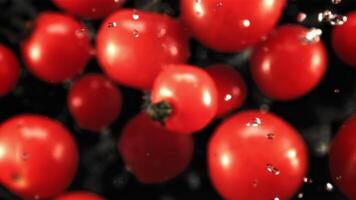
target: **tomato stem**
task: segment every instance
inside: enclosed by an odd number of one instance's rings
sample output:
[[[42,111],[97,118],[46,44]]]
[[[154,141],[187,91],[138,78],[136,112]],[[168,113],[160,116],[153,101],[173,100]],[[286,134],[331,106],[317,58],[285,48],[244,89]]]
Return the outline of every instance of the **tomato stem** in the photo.
[[[165,125],[165,123],[169,116],[171,115],[172,111],[172,107],[168,101],[164,101],[153,104],[150,104],[146,109],[147,114],[154,120],[159,122],[163,125]]]

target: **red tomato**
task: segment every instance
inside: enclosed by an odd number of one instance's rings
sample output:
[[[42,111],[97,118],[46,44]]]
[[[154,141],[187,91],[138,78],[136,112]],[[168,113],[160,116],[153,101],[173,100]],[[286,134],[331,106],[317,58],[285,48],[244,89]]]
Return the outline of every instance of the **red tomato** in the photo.
[[[277,23],[281,15],[286,2],[285,0],[181,0],[181,7],[182,17],[196,38],[205,45],[215,50],[225,52],[232,52],[239,51],[256,43],[265,35],[269,33]]]
[[[2,184],[17,195],[25,199],[40,199],[51,197],[60,193],[71,183],[76,171],[78,163],[78,152],[76,144],[69,131],[58,122],[39,115],[22,115],[9,119],[0,126],[0,180]]]
[[[338,133],[333,141],[330,151],[329,163],[331,175],[335,183],[340,189],[343,192],[352,200],[356,200],[356,193],[355,189],[356,181],[356,134],[356,114],[353,114],[342,126]]]
[[[73,14],[78,15],[82,17],[93,19],[96,19],[105,17],[121,7],[125,0],[74,0],[76,1],[70,0],[52,0],[57,6],[66,11]]]
[[[227,65],[212,65],[207,68],[207,71],[214,80],[217,87],[218,95],[218,107],[217,116],[220,117],[236,109],[242,105],[247,95],[247,88],[242,76],[235,70],[231,66]]]
[[[146,113],[141,113],[135,117],[125,126],[118,144],[119,150],[127,166],[138,179],[141,183],[159,183],[170,180],[178,175],[185,170],[191,160],[193,152],[193,136],[177,134],[166,129],[157,122],[151,120]]]
[[[346,63],[355,67],[356,67],[356,36],[355,38],[356,30],[356,11],[352,12],[347,15],[347,21],[341,26],[336,26],[333,31],[332,38],[332,44],[334,49],[339,58]]]
[[[187,34],[179,22],[165,15],[134,10],[123,10],[115,13],[106,19],[99,31],[97,38],[97,56],[103,70],[114,80],[125,85],[139,89],[150,89],[157,75],[167,64],[176,63],[185,63],[189,55],[188,38]]]
[[[82,71],[90,59],[90,45],[88,33],[86,28],[73,18],[67,15],[55,13],[45,13],[40,15],[36,22],[34,30],[29,38],[25,42],[22,49],[23,56],[30,71],[40,79],[48,82],[57,83],[71,78]]]
[[[253,77],[261,91],[268,97],[278,100],[293,100],[306,94],[315,88],[319,83],[323,77],[327,68],[327,53],[325,47],[322,42],[306,42],[305,39],[308,29],[298,25],[286,25],[279,28],[270,35],[267,40],[259,44],[255,49],[251,57],[251,68]]]
[[[217,90],[214,82],[207,72],[197,67],[186,65],[177,65],[166,69],[159,74],[154,84],[151,94],[151,100],[153,104],[158,104],[164,102],[168,102],[169,106],[171,107],[172,111],[164,121],[166,127],[170,130],[182,133],[193,133],[207,126],[213,119],[216,115],[218,104]]]
[[[0,44],[0,97],[5,95],[11,91],[15,86],[19,77],[20,73],[20,65],[16,57],[12,51],[6,47]]]
[[[97,195],[93,193],[85,192],[68,192],[70,193],[66,193],[55,198],[54,200],[104,200],[104,198]]]
[[[243,200],[247,199],[270,200],[277,197],[282,200],[290,199],[302,184],[303,178],[306,173],[308,165],[308,155],[306,146],[303,140],[295,129],[285,121],[272,113],[265,113],[257,111],[245,111],[234,116],[224,122],[216,131],[209,144],[208,151],[208,161],[210,176],[214,186],[221,195],[226,199],[239,199]]]
[[[68,106],[71,113],[77,122],[82,128],[90,130],[95,132],[101,130],[111,124],[118,116],[121,109],[122,100],[121,95],[119,91],[112,82],[105,77],[101,75],[97,74],[90,74],[84,76],[79,80],[75,82],[73,86],[70,90],[68,97]]]

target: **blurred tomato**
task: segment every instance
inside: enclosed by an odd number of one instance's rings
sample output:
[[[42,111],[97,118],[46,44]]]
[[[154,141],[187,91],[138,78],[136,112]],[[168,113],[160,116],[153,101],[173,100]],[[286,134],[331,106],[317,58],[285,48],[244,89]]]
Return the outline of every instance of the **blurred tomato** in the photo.
[[[246,85],[243,78],[240,73],[235,70],[229,65],[223,65],[212,65],[207,68],[207,71],[214,80],[217,87],[218,95],[218,107],[217,116],[220,117],[236,109],[242,105],[247,95],[247,90]]]
[[[73,14],[78,15],[82,17],[93,19],[96,19],[105,17],[113,12],[122,6],[122,4],[127,0],[74,0],[76,1],[70,0],[52,0],[57,6],[66,11]]]
[[[307,149],[304,142],[297,131],[290,125],[282,119],[271,113],[264,113],[256,111],[246,111],[235,115],[224,122],[218,128],[210,141],[208,149],[208,161],[210,176],[214,186],[221,195],[226,199],[246,199],[271,200],[277,197],[282,200],[290,199],[302,184],[303,178],[306,173],[308,165],[308,156]]]
[[[353,114],[341,127],[332,143],[330,151],[329,163],[331,175],[334,182],[340,189],[343,192],[352,200],[356,200],[356,192],[355,188],[356,182],[356,114]]]
[[[56,83],[67,80],[80,73],[84,69],[90,58],[90,50],[91,48],[89,40],[88,30],[74,18],[63,14],[46,12],[41,14],[37,19],[33,32],[30,36],[24,43],[22,50],[23,56],[29,70],[40,79],[47,82]]]
[[[170,114],[166,116],[163,120],[166,128],[173,131],[183,133],[192,133],[202,129],[208,125],[215,118],[218,105],[217,89],[213,80],[207,72],[197,67],[186,65],[177,65],[166,69],[159,74],[154,84],[151,94],[151,98],[152,104],[157,104],[167,102],[172,110]],[[153,113],[153,117],[155,117],[156,113]]]
[[[127,166],[138,179],[141,183],[160,183],[172,179],[185,170],[191,160],[193,152],[193,140],[192,136],[178,134],[166,129],[157,122],[151,120],[149,116],[145,113],[141,113],[132,119],[125,127],[120,138],[118,145],[119,150]]]
[[[87,74],[77,81],[73,85],[69,92],[68,99],[68,107],[71,113],[77,122],[82,128],[90,130],[96,132],[101,130],[110,125],[118,116],[121,109],[122,100],[121,98],[121,94],[114,84],[104,76],[97,74]]]
[[[356,36],[355,38],[356,32],[356,11],[352,12],[347,15],[347,20],[344,25],[339,26],[335,26],[332,35],[332,44],[335,51],[339,58],[346,63],[355,67],[356,67]]]
[[[99,31],[97,38],[97,56],[100,64],[104,71],[114,80],[127,86],[139,89],[151,89],[154,80],[158,74],[167,64],[178,63],[185,63],[189,55],[188,36],[180,22],[165,15],[135,10],[123,10],[115,13],[106,19]]]
[[[317,86],[323,77],[327,68],[327,53],[324,45],[320,40],[308,41],[308,29],[298,25],[284,25],[272,33],[266,40],[262,42],[255,48],[251,57],[251,68],[253,77],[257,85],[264,94],[269,97],[278,100],[293,100],[301,97],[307,94]]]
[[[105,199],[93,193],[85,192],[70,192],[63,194],[53,199],[56,200],[103,200]]]
[[[4,46],[0,44],[0,97],[5,95],[11,91],[15,86],[19,77],[20,73],[20,65],[15,55],[11,50]]]
[[[195,37],[205,45],[215,50],[223,52],[234,52],[239,51],[256,43],[265,35],[269,33],[277,23],[281,15],[286,2],[285,0],[181,0],[181,7],[182,17]]]
[[[41,199],[54,196],[62,192],[71,183],[76,171],[78,163],[78,150],[76,144],[69,131],[58,122],[43,116],[35,115],[20,115],[5,121],[0,127],[0,182],[6,187],[17,195],[25,199]]]

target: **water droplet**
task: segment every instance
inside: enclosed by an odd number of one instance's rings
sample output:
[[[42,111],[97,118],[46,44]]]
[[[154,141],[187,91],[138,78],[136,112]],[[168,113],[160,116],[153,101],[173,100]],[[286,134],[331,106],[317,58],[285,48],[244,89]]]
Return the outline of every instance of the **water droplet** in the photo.
[[[257,118],[255,118],[250,122],[247,123],[246,126],[251,127],[258,127],[261,123],[261,119],[256,117]]]
[[[333,26],[336,25],[342,25],[347,21],[347,17],[345,16],[336,14],[329,10],[325,10],[325,11],[319,13],[318,16],[318,21],[321,22],[326,22]]]
[[[333,185],[329,182],[327,182],[325,186],[325,190],[329,192],[333,191]]]
[[[300,12],[299,14],[298,12],[297,19],[298,22],[302,22],[307,18],[307,14],[303,12]]]
[[[306,34],[303,39],[303,43],[304,42],[308,44],[311,44],[316,43],[320,41],[320,37],[322,34],[322,30],[317,28],[311,28]]]
[[[117,26],[117,23],[115,22],[110,22],[110,24],[109,22],[107,27],[109,28],[113,28]]]
[[[231,94],[227,94],[224,99],[226,101],[230,101],[232,99],[232,95]]]
[[[224,4],[220,1],[217,3],[217,7],[222,7],[223,5]]]
[[[340,94],[340,90],[338,89],[334,89],[334,93],[338,94],[339,92]]]
[[[248,19],[244,19],[242,22],[242,23],[244,27],[248,27],[252,24],[251,23]]]
[[[28,153],[24,152],[21,154],[21,159],[25,161],[26,161],[30,158],[29,157]]]
[[[336,176],[336,180],[338,181],[341,180],[342,176]]]
[[[135,36],[136,38],[139,37],[139,33],[135,28],[133,31],[134,38]]]
[[[300,199],[304,197],[304,192],[303,194],[302,192],[298,194],[297,197]]]
[[[140,17],[137,10],[134,10],[132,16],[133,20],[139,20]]]
[[[252,186],[255,188],[257,188],[259,181],[257,179],[253,181]]]
[[[305,177],[303,179],[304,183],[310,184],[314,182],[313,181],[311,178]]]
[[[166,28],[161,28],[158,34],[158,37],[161,38],[165,36],[167,32]]]
[[[83,28],[76,30],[75,33],[76,36],[81,39],[82,37],[83,39],[86,35],[87,30],[84,28]]]
[[[275,197],[274,200],[280,200],[279,197]]]
[[[274,139],[275,135],[274,133],[268,133],[267,135],[267,139],[272,140]]]
[[[267,164],[266,167],[267,165],[267,171],[274,174],[275,175],[279,175],[280,173],[279,169],[275,167],[271,164]]]
[[[337,4],[341,3],[342,0],[331,0],[332,4]]]

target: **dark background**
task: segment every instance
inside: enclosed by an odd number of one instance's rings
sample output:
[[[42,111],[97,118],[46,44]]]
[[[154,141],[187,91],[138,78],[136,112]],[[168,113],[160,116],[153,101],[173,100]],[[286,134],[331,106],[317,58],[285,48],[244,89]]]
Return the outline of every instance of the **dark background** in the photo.
[[[111,200],[120,199],[174,200],[183,199],[221,199],[211,186],[207,173],[206,162],[206,147],[213,130],[222,120],[218,120],[199,133],[195,134],[195,153],[190,167],[181,175],[175,179],[164,184],[154,185],[142,185],[127,171],[117,151],[116,144],[121,129],[128,120],[142,109],[142,103],[143,93],[124,87],[120,86],[124,97],[123,111],[115,123],[100,135],[80,130],[73,121],[66,108],[66,97],[70,82],[59,85],[50,85],[38,80],[28,73],[23,66],[22,75],[16,90],[7,96],[0,98],[0,122],[12,116],[23,113],[36,113],[49,116],[59,120],[71,129],[79,144],[81,155],[81,162],[76,178],[68,190],[87,190],[95,192]],[[248,51],[235,54],[223,54],[208,50],[193,40],[191,44],[191,55],[190,63],[198,65],[203,67],[213,63],[229,63],[242,73],[248,84],[249,95],[245,105],[238,110],[267,108],[281,116],[295,126],[301,133],[308,144],[310,153],[310,168],[308,176],[312,179],[314,183],[304,185],[300,190],[304,195],[303,199],[342,200],[346,198],[335,189],[331,192],[325,190],[325,184],[331,180],[329,176],[327,162],[327,150],[330,140],[345,119],[354,111],[356,103],[356,78],[355,68],[348,66],[337,59],[330,45],[330,37],[331,25],[317,23],[317,14],[327,9],[343,14],[356,9],[356,0],[343,0],[341,4],[335,5],[331,4],[330,0],[289,0],[280,24],[291,23],[297,23],[296,17],[299,12],[305,12],[309,17],[302,23],[309,27],[320,27],[323,31],[322,39],[326,44],[329,51],[329,69],[323,81],[313,92],[298,100],[289,102],[275,102],[261,95],[252,80],[248,70]],[[20,18],[28,20],[34,18],[36,14],[45,10],[59,10],[48,0],[0,0],[0,29],[5,27],[10,29],[15,33],[24,33],[20,28],[16,28],[10,19]],[[173,16],[179,16],[179,0],[161,0],[165,3],[156,3],[161,10]],[[0,42],[12,48],[20,58],[18,46],[19,39],[12,39],[0,33]],[[125,7],[140,8],[155,0],[128,0]],[[14,200],[18,199],[0,185],[0,200]],[[101,21],[82,21],[90,27],[94,35]],[[86,72],[101,72],[94,59],[87,67]]]

